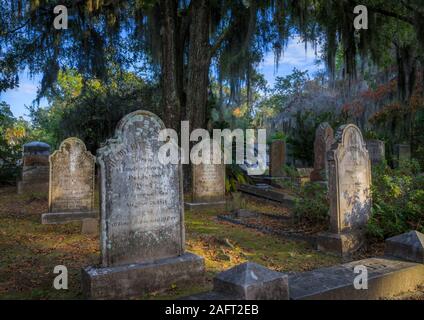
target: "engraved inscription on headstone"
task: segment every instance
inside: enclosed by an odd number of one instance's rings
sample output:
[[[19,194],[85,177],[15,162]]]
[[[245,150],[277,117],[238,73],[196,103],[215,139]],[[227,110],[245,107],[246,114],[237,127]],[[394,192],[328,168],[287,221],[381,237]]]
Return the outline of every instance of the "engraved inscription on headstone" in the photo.
[[[316,131],[315,139],[314,144],[314,169],[311,175],[311,181],[327,181],[328,179],[327,157],[327,153],[331,148],[331,147],[334,142],[334,133],[332,127],[327,123],[323,123],[319,125]]]
[[[360,129],[353,124],[343,126],[337,131],[336,138],[337,144],[333,145],[332,150],[328,153],[329,171],[329,180],[330,210],[331,228],[332,232],[339,233],[364,227],[369,218],[371,209],[371,196],[370,192],[371,178],[371,172],[369,156]]]
[[[178,256],[184,252],[184,233],[181,176],[181,166],[177,164],[163,164],[158,160],[159,149],[164,142],[157,141],[160,130],[164,129],[164,123],[155,115],[146,111],[137,111],[128,115],[120,122],[116,131],[116,137],[107,141],[106,145],[98,151],[98,160],[101,172],[101,241],[102,263],[104,267],[114,266],[151,261],[157,259]]]
[[[281,177],[284,175],[283,170],[283,166],[285,165],[286,157],[286,142],[282,140],[277,140],[272,142],[270,149],[270,154],[269,175],[272,177]]]
[[[372,165],[377,165],[385,161],[385,146],[384,141],[378,140],[367,140],[366,143],[369,154],[370,160]]]
[[[95,158],[90,152],[86,150],[85,144],[78,138],[68,138],[62,142],[58,150],[53,153],[50,158],[50,177],[49,200],[49,211],[53,213],[58,212],[69,212],[76,211],[81,212],[93,210],[94,202],[94,182]]]
[[[198,203],[207,202],[223,201],[225,196],[225,165],[223,161],[219,164],[214,164],[213,158],[215,157],[211,156],[209,164],[202,163],[197,165],[193,164],[192,166],[193,192],[193,201]],[[218,154],[221,149],[216,149],[212,148],[211,155],[214,150],[218,150]]]

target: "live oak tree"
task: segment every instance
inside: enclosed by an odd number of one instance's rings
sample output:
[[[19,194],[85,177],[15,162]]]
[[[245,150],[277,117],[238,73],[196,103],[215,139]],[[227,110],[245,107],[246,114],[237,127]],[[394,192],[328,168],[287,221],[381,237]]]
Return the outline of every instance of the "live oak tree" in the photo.
[[[343,76],[350,79],[356,76],[358,54],[381,66],[395,62],[398,68],[398,82],[402,99],[408,99],[415,84],[417,73],[422,65],[424,40],[423,9],[420,0],[366,0],[359,2],[352,0],[262,0],[254,1],[242,0],[131,0],[121,1],[99,0],[54,1],[44,0],[1,1],[0,24],[0,91],[17,86],[19,82],[16,74],[27,68],[32,74],[43,73],[39,95],[43,96],[54,86],[60,68],[76,68],[85,79],[96,78],[106,81],[110,64],[116,65],[123,70],[136,70],[143,63],[147,62],[152,66],[151,71],[161,79],[162,103],[161,115],[167,126],[178,129],[180,120],[189,120],[192,128],[205,127],[207,120],[207,104],[211,73],[217,76],[220,83],[226,82],[230,86],[233,98],[240,92],[241,85],[249,88],[254,69],[267,51],[273,50],[278,61],[289,37],[295,32],[300,33],[305,41],[324,45],[324,54],[330,74],[334,75],[337,52],[343,52]],[[355,17],[354,8],[359,4],[368,7],[369,19],[368,30],[355,31],[353,23]],[[54,7],[59,4],[68,7],[69,21],[67,30],[55,30],[53,23],[55,18]]]

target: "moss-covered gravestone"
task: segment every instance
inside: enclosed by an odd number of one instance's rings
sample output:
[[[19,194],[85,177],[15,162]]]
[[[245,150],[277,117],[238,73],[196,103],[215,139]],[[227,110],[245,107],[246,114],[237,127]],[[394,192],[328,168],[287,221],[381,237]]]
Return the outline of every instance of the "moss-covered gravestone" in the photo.
[[[98,162],[100,166],[101,194],[100,200],[101,214],[101,233],[100,237],[101,261],[100,265],[83,269],[82,282],[84,294],[91,298],[126,298],[132,296],[141,296],[150,292],[167,289],[176,284],[192,283],[201,279],[204,271],[204,258],[185,252],[185,238],[181,164],[163,164],[159,159],[159,150],[164,143],[158,140],[159,133],[164,127],[163,122],[155,115],[146,111],[136,111],[123,118],[116,129],[115,138],[108,140],[104,147],[98,150]]]

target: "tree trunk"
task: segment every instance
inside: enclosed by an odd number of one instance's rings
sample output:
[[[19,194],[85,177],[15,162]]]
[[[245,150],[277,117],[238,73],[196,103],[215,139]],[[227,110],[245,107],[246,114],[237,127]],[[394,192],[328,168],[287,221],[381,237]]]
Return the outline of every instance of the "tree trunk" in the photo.
[[[180,126],[181,104],[179,94],[179,90],[178,77],[179,73],[178,60],[179,55],[177,48],[179,42],[178,39],[178,20],[177,16],[178,4],[178,0],[160,0],[159,4],[161,15],[162,61],[161,60],[162,76],[162,88],[163,120],[167,128],[171,128],[179,131]]]
[[[186,86],[187,97],[185,118],[190,121],[190,127],[194,129],[206,127],[206,118],[209,80],[209,71],[211,60],[211,48],[209,42],[209,29],[210,25],[209,8],[210,5],[209,0],[199,0],[193,2],[190,14],[191,20],[189,34],[188,69],[188,74]]]
[[[206,127],[206,119],[209,79],[209,71],[211,60],[211,48],[209,42],[209,29],[210,25],[209,20],[209,0],[199,0],[191,2],[190,17],[189,40],[187,74],[186,93],[186,104],[185,108],[184,119],[189,121],[191,131],[195,129]],[[186,193],[191,192],[192,188],[192,174],[191,165],[183,165],[184,177],[184,187]],[[190,143],[191,148],[194,143]]]

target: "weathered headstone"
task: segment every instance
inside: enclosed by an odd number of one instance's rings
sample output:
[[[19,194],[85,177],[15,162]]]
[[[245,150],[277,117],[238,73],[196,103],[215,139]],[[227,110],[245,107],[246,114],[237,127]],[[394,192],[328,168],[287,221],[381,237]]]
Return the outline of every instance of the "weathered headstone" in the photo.
[[[28,143],[23,146],[23,165],[21,181],[18,182],[18,193],[20,194],[30,192],[38,193],[41,192],[48,192],[49,178],[49,164],[50,146],[45,143],[36,141]]]
[[[411,160],[411,146],[408,144],[398,144],[394,146],[394,166],[397,167],[401,166],[403,161],[407,161]]]
[[[270,177],[280,177],[284,176],[283,167],[285,165],[286,159],[286,145],[285,141],[281,140],[276,140],[272,142],[270,150],[270,156],[269,173]]]
[[[220,207],[225,207],[225,165],[223,161],[218,164],[213,161],[214,157],[213,152],[220,149],[211,148],[211,155],[209,163],[193,164],[192,167],[192,197],[191,201],[186,201],[185,204],[187,208],[194,209]],[[220,153],[216,155],[220,158]]]
[[[366,143],[369,154],[370,160],[372,165],[377,165],[382,163],[385,159],[385,145],[384,141],[378,140],[367,140]]]
[[[49,209],[49,213],[42,214],[42,224],[59,224],[74,221],[83,221],[86,219],[94,219],[98,216],[94,209],[95,158],[86,148],[84,142],[77,138],[68,138],[62,142],[58,150],[53,153],[50,157]]]
[[[334,134],[333,130],[329,124],[325,122],[319,125],[316,131],[314,145],[314,169],[311,175],[311,181],[328,181],[327,154],[331,147],[334,142]]]
[[[322,234],[318,239],[318,249],[326,251],[330,251],[342,255],[348,255],[362,245],[364,229],[370,215],[372,201],[370,192],[371,180],[371,167],[368,152],[364,141],[360,129],[354,125],[350,124],[339,128],[335,137],[336,142],[332,147],[328,154],[330,211],[330,233]]]
[[[164,290],[174,284],[197,281],[202,278],[204,269],[203,258],[185,252],[185,240],[181,164],[164,164],[159,161],[159,149],[165,143],[158,140],[159,132],[165,128],[163,122],[155,115],[146,111],[136,111],[123,118],[116,129],[115,138],[109,140],[98,152],[98,161],[101,173],[101,267],[89,267],[83,270],[83,288],[86,295],[92,298],[122,298],[142,295],[152,291]]]

